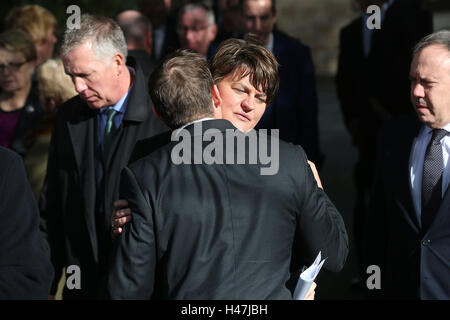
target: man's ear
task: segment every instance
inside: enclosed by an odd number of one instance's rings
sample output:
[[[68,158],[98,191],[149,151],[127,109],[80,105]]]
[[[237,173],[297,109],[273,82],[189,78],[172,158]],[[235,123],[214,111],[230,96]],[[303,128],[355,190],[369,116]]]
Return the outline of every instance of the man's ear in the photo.
[[[274,25],[277,21],[277,13],[276,9],[275,9],[272,14],[272,22]]]
[[[113,59],[112,63],[114,64],[117,75],[117,76],[121,74],[123,72],[125,65],[125,58],[122,54],[118,53],[116,53],[113,58]]]
[[[211,93],[212,97],[214,112],[214,117],[217,119],[221,119],[222,117],[222,99],[219,91],[217,85],[213,85],[211,89]]]
[[[152,108],[153,112],[160,121],[165,124],[165,123],[161,117],[156,110],[154,104],[152,104]]]
[[[213,42],[214,41],[216,37],[218,32],[218,28],[217,24],[214,24],[211,28],[211,39],[212,37],[211,42]]]

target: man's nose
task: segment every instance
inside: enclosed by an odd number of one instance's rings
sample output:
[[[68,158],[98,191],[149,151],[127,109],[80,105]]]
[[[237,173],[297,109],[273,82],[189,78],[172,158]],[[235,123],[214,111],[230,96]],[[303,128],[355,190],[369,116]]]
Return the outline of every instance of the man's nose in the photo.
[[[186,32],[185,39],[186,37],[186,42],[188,45],[189,46],[193,41],[195,37],[195,32],[193,30],[189,29]],[[191,49],[193,48],[188,48]]]
[[[76,93],[81,93],[87,89],[87,86],[83,80],[79,78],[75,78],[74,80],[75,90],[78,92]]]
[[[424,97],[424,90],[423,86],[419,83],[418,82],[413,84],[411,89],[412,91],[412,95],[415,97]]]
[[[257,18],[256,20],[255,18],[254,26],[254,30],[256,31],[260,31],[262,26],[261,19]]]

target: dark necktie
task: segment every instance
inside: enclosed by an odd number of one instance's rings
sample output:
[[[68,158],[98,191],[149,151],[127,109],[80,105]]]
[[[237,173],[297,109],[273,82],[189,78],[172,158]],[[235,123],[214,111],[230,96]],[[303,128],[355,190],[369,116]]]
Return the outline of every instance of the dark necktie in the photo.
[[[440,140],[449,133],[443,129],[434,129],[431,141],[429,143],[425,154],[423,170],[422,191],[422,211],[421,215],[422,225],[422,229],[427,230],[441,204],[442,196],[442,184],[443,162],[443,155]]]
[[[107,157],[109,153],[112,141],[113,140],[116,129],[114,122],[114,116],[116,115],[117,111],[113,109],[110,109],[106,111],[107,119],[104,132],[104,160],[106,164]]]

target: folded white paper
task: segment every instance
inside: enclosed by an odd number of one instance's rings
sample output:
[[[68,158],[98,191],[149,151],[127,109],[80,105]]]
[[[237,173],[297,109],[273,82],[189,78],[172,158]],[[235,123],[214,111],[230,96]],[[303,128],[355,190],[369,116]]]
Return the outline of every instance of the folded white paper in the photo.
[[[305,296],[318,274],[320,270],[326,259],[321,260],[321,253],[320,251],[314,262],[311,266],[301,273],[298,280],[294,293],[293,298],[295,300],[303,300]]]

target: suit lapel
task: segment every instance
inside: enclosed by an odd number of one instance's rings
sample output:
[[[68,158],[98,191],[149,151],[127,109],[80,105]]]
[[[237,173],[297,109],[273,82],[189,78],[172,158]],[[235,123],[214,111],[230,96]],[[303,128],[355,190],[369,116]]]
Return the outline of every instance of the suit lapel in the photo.
[[[450,197],[449,188],[447,187],[442,203],[433,220],[430,225],[430,226],[426,232],[427,233],[433,228],[442,228],[442,226],[447,226],[449,225],[450,213]]]
[[[151,104],[147,91],[145,78],[141,69],[137,67],[136,62],[133,57],[128,57],[127,65],[131,66],[135,71],[135,75],[132,88],[129,93],[129,97],[127,103],[127,107],[121,124],[112,142],[112,145],[106,161],[104,177],[105,181],[105,192],[104,196],[106,213],[109,213],[112,209],[109,204],[110,198],[114,196],[114,192],[115,188],[107,187],[108,186],[118,186],[118,182],[120,177],[121,171],[128,163],[131,154],[136,143],[139,139],[139,124],[145,122],[149,118],[152,111],[150,107]],[[110,225],[110,219],[109,214],[105,214],[105,218],[104,222],[106,227]]]
[[[77,121],[68,122],[68,129],[75,157],[79,180],[83,182],[80,187],[84,197],[84,209],[85,219],[92,246],[95,259],[98,259],[98,250],[95,223],[95,213],[96,191],[94,146],[96,113],[87,107],[84,102],[80,102],[80,108],[74,109],[80,113]]]
[[[144,76],[141,69],[137,67],[134,58],[128,57],[127,65],[135,69],[135,73],[133,87],[130,91],[126,110],[121,125],[118,129],[116,136],[113,140],[110,153],[107,157],[105,172],[107,176],[110,176],[110,172],[113,166],[120,168],[125,166],[129,159],[122,155],[129,155],[133,149],[135,144],[137,132],[130,134],[129,131],[138,124],[144,122],[149,118],[152,111],[149,106],[151,105],[148,94],[143,94],[147,92],[146,83]],[[118,167],[116,164],[117,160],[121,162]]]
[[[419,231],[421,227],[421,225],[420,208],[416,208],[415,204],[414,203],[414,195],[411,182],[410,169],[410,165],[412,162],[414,151],[418,137],[417,136],[418,133],[413,136],[413,138],[410,142],[409,146],[410,153],[408,158],[407,171],[407,177],[409,194],[408,201],[410,204],[410,208],[408,208],[408,213],[409,211],[412,215],[412,219],[414,219],[415,225]]]
[[[410,165],[413,152],[413,148],[421,127],[420,123],[414,119],[414,121],[410,121],[404,122],[398,125],[399,130],[399,134],[395,141],[401,141],[401,143],[394,143],[394,153],[391,159],[399,165],[393,167],[393,175],[397,176],[397,178],[392,180],[397,182],[396,188],[395,186],[397,196],[395,200],[402,210],[406,220],[410,223],[412,228],[418,232],[421,226],[420,217],[416,211],[414,204],[411,182],[410,171]]]

